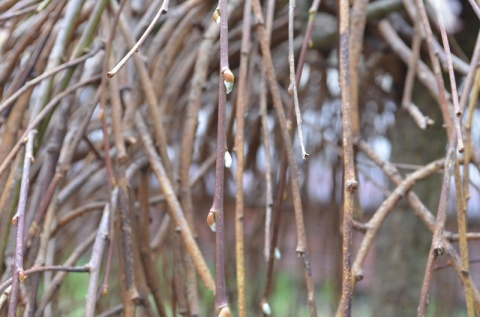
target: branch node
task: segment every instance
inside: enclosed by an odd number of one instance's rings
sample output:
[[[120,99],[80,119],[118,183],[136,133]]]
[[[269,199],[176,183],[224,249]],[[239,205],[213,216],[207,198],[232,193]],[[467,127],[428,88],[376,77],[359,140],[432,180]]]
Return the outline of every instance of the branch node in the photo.
[[[347,190],[350,192],[355,192],[358,188],[358,181],[354,179],[350,179],[352,180],[347,180],[346,183]]]
[[[445,250],[442,242],[440,241],[438,241],[433,251],[433,253],[435,256],[439,256],[443,255]]]

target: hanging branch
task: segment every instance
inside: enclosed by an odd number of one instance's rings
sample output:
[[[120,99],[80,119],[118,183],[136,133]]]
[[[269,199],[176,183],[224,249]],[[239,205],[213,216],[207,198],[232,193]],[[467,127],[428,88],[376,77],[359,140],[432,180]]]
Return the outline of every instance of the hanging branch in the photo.
[[[205,32],[202,41],[199,45],[197,56],[191,81],[192,82],[188,97],[188,102],[186,108],[186,116],[182,133],[180,151],[182,153],[179,163],[180,195],[180,201],[187,221],[193,234],[195,234],[195,229],[193,219],[193,208],[190,178],[190,169],[192,160],[195,134],[197,126],[198,115],[202,102],[203,90],[203,86],[207,79],[207,72],[211,56],[210,52],[215,41],[219,35],[219,27],[215,24],[211,24]],[[193,316],[199,315],[197,286],[195,273],[193,265],[186,261],[192,262],[184,257],[187,274],[187,287],[192,291],[187,291],[188,301],[191,306],[191,312]]]
[[[342,291],[341,305],[342,309],[342,316],[350,316],[353,286],[351,262],[352,250],[352,229],[354,198],[354,194],[358,188],[358,184],[355,173],[353,151],[352,131],[350,107],[350,90],[349,67],[349,5],[348,0],[340,0],[339,5],[339,40],[340,46],[339,50],[340,70],[340,81],[342,105],[343,137],[344,182],[343,197],[344,197],[343,210],[343,268]]]
[[[472,128],[473,116],[478,99],[478,95],[480,87],[480,71],[477,69],[468,109],[467,117],[465,121],[465,149],[463,165],[464,170],[463,187],[466,203],[468,206],[468,201],[470,197],[469,184],[470,184],[469,167],[472,157],[472,147],[471,132]]]
[[[95,309],[97,298],[98,281],[100,274],[100,267],[103,256],[106,243],[108,238],[110,218],[112,217],[112,210],[115,210],[117,201],[118,190],[113,190],[112,195],[112,204],[106,204],[104,208],[100,222],[98,226],[98,230],[92,250],[92,254],[88,265],[90,268],[89,272],[90,276],[87,288],[85,303],[85,317],[93,317],[95,314]]]
[[[263,144],[265,155],[265,180],[266,184],[265,199],[266,206],[265,225],[264,255],[267,263],[270,261],[270,245],[272,237],[271,230],[272,209],[273,205],[272,180],[272,165],[270,149],[270,133],[268,127],[267,116],[268,118],[267,109],[267,85],[265,77],[265,66],[262,64],[260,79],[260,89],[259,104],[261,120],[263,140]],[[270,43],[273,16],[275,9],[275,0],[268,0],[267,4],[266,21],[265,23],[268,43]],[[267,281],[271,279],[271,278],[267,272]],[[274,245],[276,245],[276,238],[274,241]]]
[[[216,290],[215,301],[216,311],[219,317],[230,317],[230,312],[226,295],[225,286],[224,237],[224,179],[225,157],[225,146],[226,95],[232,90],[234,78],[229,66],[228,57],[228,23],[227,0],[220,0],[217,8],[214,13],[218,15],[217,21],[220,20],[220,76],[218,86],[218,119],[217,134],[216,157],[215,182],[214,196],[213,203],[207,218],[207,221],[210,226],[215,228],[216,236]]]
[[[426,267],[426,271],[422,285],[420,300],[418,308],[418,316],[423,317],[425,313],[434,260],[440,255],[444,254],[444,246],[441,239],[445,225],[447,204],[450,180],[453,173],[454,165],[454,161],[457,160],[456,155],[457,142],[460,141],[458,150],[463,153],[463,143],[460,132],[458,118],[454,119],[446,98],[444,86],[438,59],[433,46],[433,36],[428,19],[423,1],[416,0],[416,5],[419,12],[423,27],[426,32],[430,58],[432,62],[440,98],[440,106],[445,124],[447,128],[447,133],[449,141],[448,146],[445,165],[445,170],[435,225],[435,229]],[[452,93],[454,94],[457,113],[459,109],[458,104],[458,97],[456,93],[456,89],[452,85]],[[449,66],[449,75],[453,74],[450,61]],[[455,124],[455,129],[452,128],[452,119]],[[447,47],[446,51],[448,56],[449,49]],[[450,57],[447,56],[447,62]]]
[[[466,211],[467,207],[464,198],[465,193],[463,192],[458,159],[455,159],[454,166],[454,175],[457,204],[457,219],[459,230],[460,253],[463,267],[466,272],[469,272],[468,253],[468,245],[466,236],[467,228],[467,224]],[[441,35],[446,55],[449,75],[452,92],[452,97],[456,115],[454,119],[457,137],[457,143],[459,152],[464,152],[464,148],[462,136],[461,123],[462,109],[459,103],[454,72],[453,70],[452,61],[448,39],[443,19],[443,15],[437,3],[435,6],[441,33]],[[472,290],[468,279],[465,288],[465,292],[468,317],[474,317]]]
[[[462,266],[465,273],[463,274],[470,274],[469,265],[467,234],[467,219],[466,214],[467,210],[466,201],[464,196],[464,192],[462,186],[462,181],[460,173],[459,159],[455,160],[454,173],[453,173],[455,182],[456,198],[456,203],[457,221],[459,236],[460,253]],[[472,288],[468,278],[464,284],[465,296],[466,298],[467,314],[468,317],[474,317],[474,312]]]
[[[359,65],[361,53],[363,46],[363,40],[365,27],[367,16],[367,5],[370,0],[359,0],[353,2],[353,6],[351,12],[351,22],[349,28],[350,28],[349,49],[350,59],[349,63],[350,87],[350,105],[352,121],[352,135],[357,136],[359,133],[360,128],[359,109],[358,105],[359,103]]]
[[[435,75],[436,89],[438,92],[438,100],[442,115],[446,128],[447,132],[447,136],[450,138],[453,129],[452,126],[452,111],[449,110],[448,94],[445,88],[438,56],[436,52],[432,30],[430,25],[424,4],[422,0],[415,0],[416,5],[418,13],[418,18],[420,19],[422,27],[426,34],[426,38],[428,47],[429,56],[432,63],[434,75]]]
[[[19,290],[21,281],[25,278],[25,273],[23,267],[24,236],[25,224],[25,213],[27,205],[27,199],[29,187],[30,169],[31,164],[34,160],[33,153],[33,146],[36,132],[35,130],[31,130],[28,135],[26,143],[26,149],[25,153],[21,184],[19,201],[17,211],[11,222],[17,226],[16,235],[15,252],[12,281],[12,286],[8,309],[8,317],[16,317]]]
[[[305,150],[301,123],[302,123],[300,107],[299,105],[295,71],[294,50],[293,40],[294,36],[294,20],[295,0],[289,0],[289,8],[288,13],[289,21],[288,26],[288,42],[289,52],[288,56],[290,72],[290,81],[289,92],[293,99],[294,106],[297,123],[297,127],[300,146],[302,154],[302,158],[305,159],[308,155]]]
[[[169,206],[168,210],[171,216],[179,228],[179,230],[187,249],[194,263],[198,273],[206,288],[215,292],[215,284],[212,278],[205,261],[189,228],[178,200],[175,192],[172,187],[171,183],[167,176],[164,166],[153,146],[153,142],[151,138],[143,118],[141,114],[137,111],[135,120],[137,129],[138,129],[150,163],[150,165],[156,176],[166,200]]]
[[[464,147],[462,135],[461,120],[463,109],[460,107],[455,78],[452,62],[452,58],[449,45],[448,38],[445,27],[443,19],[443,15],[437,3],[434,5],[437,14],[439,26],[447,62],[448,71],[452,93],[452,97],[455,115],[453,119],[457,137],[456,144],[457,142],[458,151],[462,154],[464,151]]]
[[[420,129],[425,130],[428,126],[433,124],[433,121],[427,117],[423,115],[415,104],[413,104],[411,99],[415,78],[417,71],[417,60],[419,60],[420,53],[421,39],[422,41],[420,23],[418,19],[415,19],[415,32],[413,36],[412,45],[412,53],[409,60],[408,65],[408,69],[407,74],[405,80],[405,86],[401,102],[402,108],[408,112]]]
[[[107,180],[106,185],[109,204],[112,205],[112,183],[115,182],[113,172],[112,161],[110,154],[109,133],[107,123],[106,101],[107,89],[107,77],[103,75],[101,79],[100,88],[100,110],[99,117],[102,123],[104,163],[105,162]],[[119,130],[121,129],[120,117],[121,105],[118,87],[118,83],[116,79],[112,79],[108,87],[110,92],[113,124],[115,146],[118,152],[118,157],[120,161],[126,161],[126,150],[124,145],[123,138]],[[106,74],[111,62],[112,48],[120,14],[125,6],[126,1],[122,0],[120,4],[120,9],[115,13],[112,25],[110,26],[108,20],[105,20],[106,28],[109,32],[105,50],[105,55],[102,67],[102,73]],[[109,229],[108,234],[109,246],[107,256],[105,272],[101,287],[101,294],[106,295],[109,289],[109,282],[111,263],[111,258],[113,249],[114,233],[112,216],[109,219]]]
[[[244,142],[245,110],[247,102],[247,70],[249,61],[250,39],[250,30],[251,0],[246,0],[244,5],[242,31],[241,55],[240,60],[239,78],[236,111],[235,151],[237,160],[236,179],[236,199],[235,212],[236,256],[237,290],[238,288],[238,317],[246,317],[245,290],[245,270],[244,247],[244,199],[243,184],[244,162]]]
[[[294,208],[295,212],[295,218],[297,230],[297,245],[296,249],[298,256],[302,258],[304,266],[304,274],[306,281],[309,308],[311,316],[316,316],[316,302],[314,294],[314,290],[313,281],[311,275],[310,261],[307,244],[303,215],[301,196],[298,177],[298,169],[295,161],[293,148],[281,99],[270,49],[268,43],[266,30],[263,21],[263,16],[261,6],[259,0],[252,1],[254,13],[256,18],[256,27],[259,38],[260,46],[270,88],[272,94],[273,104],[277,114],[279,121],[284,147],[290,170],[290,175]]]

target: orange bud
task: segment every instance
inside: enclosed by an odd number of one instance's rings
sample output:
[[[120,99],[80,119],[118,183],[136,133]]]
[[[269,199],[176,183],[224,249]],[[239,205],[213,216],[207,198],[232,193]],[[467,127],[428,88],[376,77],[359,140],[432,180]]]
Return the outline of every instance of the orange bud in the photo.
[[[101,294],[101,296],[105,296],[108,292],[108,287],[102,287]]]
[[[218,25],[220,22],[220,12],[218,8],[214,11],[214,12],[212,17],[215,23],[216,22]]]
[[[222,73],[225,81],[229,83],[233,83],[234,81],[234,75],[230,69],[228,68],[226,68]]]
[[[215,213],[211,211],[208,214],[207,219],[207,223],[212,231],[215,232],[216,232],[216,224]]]
[[[25,270],[19,270],[18,273],[18,277],[20,282],[24,282],[23,281],[26,277],[26,275],[24,271]]]

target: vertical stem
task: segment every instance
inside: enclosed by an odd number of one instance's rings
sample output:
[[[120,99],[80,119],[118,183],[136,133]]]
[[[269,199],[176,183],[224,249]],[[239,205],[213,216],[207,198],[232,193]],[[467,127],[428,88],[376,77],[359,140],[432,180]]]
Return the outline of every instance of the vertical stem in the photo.
[[[236,119],[235,146],[235,151],[237,160],[236,179],[236,195],[235,218],[236,246],[236,266],[237,278],[238,300],[238,313],[239,317],[246,317],[245,296],[244,239],[244,232],[243,228],[244,214],[243,182],[244,164],[244,128],[245,122],[244,118],[247,93],[247,77],[248,59],[250,44],[250,24],[251,4],[251,0],[246,0],[244,6],[242,32],[241,54],[240,61],[239,82],[237,98]]]
[[[316,303],[314,293],[314,287],[311,273],[305,229],[299,181],[298,171],[292,146],[292,143],[286,117],[280,96],[276,75],[272,60],[271,52],[268,43],[266,30],[263,21],[263,17],[261,7],[259,0],[255,0],[252,2],[256,20],[256,27],[259,38],[260,46],[270,89],[272,94],[273,104],[278,117],[286,156],[290,170],[290,175],[292,192],[292,196],[295,213],[295,218],[297,233],[297,245],[296,247],[297,255],[303,259],[304,271],[308,296],[308,303],[311,316],[316,316]]]
[[[466,205],[465,194],[462,187],[462,182],[460,172],[459,159],[455,160],[454,173],[456,196],[457,221],[458,227],[459,237],[460,253],[463,271],[462,273],[466,275],[470,273],[469,269],[468,250],[468,243],[466,235],[467,229]],[[467,278],[464,284],[467,310],[467,317],[474,317],[474,310],[472,289],[469,278],[468,280]]]
[[[366,8],[369,0],[358,0],[353,2],[350,29],[349,49],[350,56],[349,73],[351,82],[350,89],[350,102],[352,122],[352,134],[356,137],[359,133],[360,127],[359,110],[358,106],[359,100],[359,96],[358,92],[359,88],[359,64],[361,53],[363,46],[363,38],[366,20]]]
[[[220,311],[223,307],[228,306],[225,290],[224,244],[224,223],[223,206],[224,184],[224,166],[225,144],[225,109],[226,97],[225,88],[220,76],[219,83],[219,96],[218,119],[217,139],[215,184],[214,199],[211,211],[215,216],[216,234],[216,292],[215,301],[217,310]]]
[[[226,91],[224,85],[224,75],[227,70],[230,74],[228,59],[228,23],[227,0],[220,0],[218,7],[220,11],[220,70],[218,88],[218,115],[217,136],[216,159],[215,186],[213,203],[210,212],[214,215],[216,230],[216,291],[215,302],[217,313],[228,310],[228,304],[225,291],[225,274],[224,251],[224,212],[223,208],[224,202],[224,167],[225,147]]]
[[[294,20],[295,0],[289,0],[289,11],[288,15],[289,19],[288,28],[288,36],[289,50],[288,57],[290,72],[290,82],[289,91],[293,99],[294,106],[297,122],[297,128],[302,157],[304,160],[308,155],[305,149],[303,138],[302,128],[301,124],[302,122],[300,108],[298,99],[297,82],[295,71],[294,50],[293,37],[294,39]]]
[[[15,250],[12,286],[8,310],[8,317],[15,317],[16,315],[20,283],[25,277],[23,266],[24,233],[25,225],[25,213],[27,205],[27,200],[29,187],[30,167],[33,160],[33,150],[34,138],[36,131],[34,130],[29,132],[27,139],[24,161],[19,200],[17,212],[12,219],[12,223],[17,225]]]
[[[263,143],[265,154],[265,164],[266,200],[265,230],[264,253],[265,258],[268,263],[271,260],[270,255],[270,245],[272,236],[271,233],[272,207],[273,205],[272,180],[270,144],[270,138],[267,121],[268,116],[267,111],[267,84],[265,78],[265,67],[262,63],[259,103],[263,138]],[[268,0],[266,15],[266,30],[268,43],[270,43],[271,32],[273,16],[275,8],[275,0]],[[267,274],[267,280],[269,279],[268,272]]]
[[[349,54],[349,0],[339,0],[340,8],[339,18],[340,58],[340,81],[342,105],[343,133],[344,184],[343,225],[343,269],[342,292],[341,304],[342,310],[342,316],[351,316],[351,307],[353,286],[351,261],[352,251],[352,218],[354,202],[354,194],[358,187],[358,183],[356,179],[354,164],[352,136],[352,128],[350,102]]]

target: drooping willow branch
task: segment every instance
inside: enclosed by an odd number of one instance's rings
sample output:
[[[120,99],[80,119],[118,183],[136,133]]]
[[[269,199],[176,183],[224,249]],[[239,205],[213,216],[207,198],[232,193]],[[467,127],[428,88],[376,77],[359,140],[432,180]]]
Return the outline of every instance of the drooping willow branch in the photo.
[[[25,277],[25,273],[23,267],[24,238],[25,222],[25,213],[26,209],[30,178],[30,166],[34,159],[33,152],[34,139],[36,132],[35,130],[31,130],[28,135],[27,140],[21,184],[19,201],[17,211],[12,221],[13,224],[17,226],[16,235],[15,251],[12,281],[12,287],[8,309],[8,317],[15,317],[16,315],[20,283]]]
[[[136,126],[142,139],[142,141],[149,159],[150,165],[158,180],[163,193],[170,208],[168,210],[171,216],[179,228],[179,232],[194,263],[198,273],[206,288],[215,291],[215,284],[211,276],[210,272],[187,223],[175,192],[168,178],[164,167],[158,155],[153,146],[153,142],[141,114],[137,111],[135,120]]]
[[[229,67],[228,54],[228,21],[227,0],[220,0],[217,8],[214,13],[214,19],[216,14],[220,24],[220,70],[218,86],[218,109],[216,158],[215,183],[213,203],[207,218],[207,220],[212,228],[212,220],[215,228],[216,236],[216,292],[215,301],[216,311],[219,317],[225,317],[230,316],[230,312],[226,295],[225,284],[224,232],[224,180],[226,137],[225,131],[226,109],[226,94],[230,92],[233,87],[233,75]]]
[[[343,270],[342,287],[341,308],[342,316],[350,316],[353,287],[352,270],[351,266],[352,246],[352,228],[354,199],[354,195],[358,187],[358,183],[356,178],[354,165],[352,123],[350,104],[349,51],[349,5],[348,0],[339,0],[339,40],[340,82],[342,105],[342,125],[343,135],[342,139],[343,147],[344,172],[343,205]]]
[[[295,213],[295,219],[297,231],[297,245],[296,250],[298,255],[302,258],[304,266],[304,273],[307,287],[309,308],[311,316],[316,316],[316,300],[315,300],[313,283],[311,275],[310,262],[306,237],[301,198],[298,176],[298,169],[296,164],[290,135],[284,110],[281,99],[270,49],[268,43],[268,37],[263,20],[262,9],[259,0],[253,0],[253,9],[256,19],[256,27],[257,31],[264,64],[271,93],[274,107],[276,111],[279,121],[283,143],[290,172],[290,181],[292,188],[292,195]]]
[[[244,243],[244,199],[243,184],[244,162],[244,142],[245,110],[247,102],[247,76],[248,60],[250,45],[250,26],[251,4],[251,0],[246,0],[244,5],[242,31],[242,36],[239,78],[236,112],[235,151],[237,160],[236,181],[236,199],[235,212],[236,256],[237,287],[238,293],[238,313],[239,317],[246,317],[245,288],[245,274]]]

